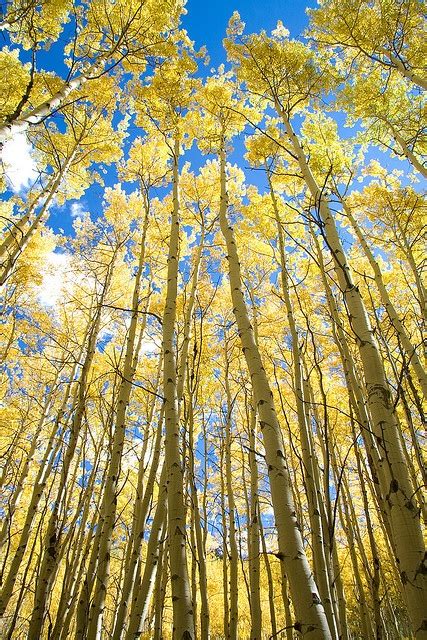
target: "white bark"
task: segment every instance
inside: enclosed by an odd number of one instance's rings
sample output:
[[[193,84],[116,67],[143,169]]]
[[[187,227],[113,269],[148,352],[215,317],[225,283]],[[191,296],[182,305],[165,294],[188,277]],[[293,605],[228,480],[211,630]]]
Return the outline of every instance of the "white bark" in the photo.
[[[220,152],[221,180],[220,225],[227,246],[230,288],[233,304],[233,309],[246,362],[251,377],[265,450],[278,538],[279,554],[283,560],[290,586],[292,599],[297,617],[296,627],[307,638],[315,640],[332,640],[323,606],[304,550],[300,528],[296,515],[286,462],[281,430],[276,413],[272,394],[259,351],[256,345],[243,294],[239,261],[233,231],[227,219],[228,199],[226,184],[225,152],[224,145]]]
[[[178,171],[179,143],[176,139],[173,157],[173,207],[171,219],[167,279],[166,301],[163,316],[163,339],[162,343],[163,365],[163,392],[165,400],[165,460],[167,468],[167,487],[169,554],[173,608],[173,640],[194,640],[194,625],[191,595],[188,573],[186,547],[186,515],[185,511],[183,473],[180,451],[179,410],[177,392],[177,377],[175,357],[175,343],[176,329],[175,324],[178,287],[179,231],[179,175]]]

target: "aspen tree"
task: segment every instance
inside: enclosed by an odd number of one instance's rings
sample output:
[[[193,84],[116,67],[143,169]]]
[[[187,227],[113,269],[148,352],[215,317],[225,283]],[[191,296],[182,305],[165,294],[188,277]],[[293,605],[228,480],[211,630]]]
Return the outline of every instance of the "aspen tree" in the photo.
[[[416,636],[421,638],[426,634],[424,618],[425,614],[426,582],[424,567],[425,551],[419,520],[413,500],[414,489],[409,479],[400,442],[383,365],[360,292],[354,282],[342,245],[327,197],[316,181],[303,148],[292,126],[290,119],[295,111],[310,96],[321,90],[321,74],[317,71],[312,53],[297,43],[287,39],[287,34],[269,38],[263,35],[240,37],[241,45],[230,42],[228,46],[230,54],[236,64],[240,80],[245,82],[249,90],[265,94],[274,106],[284,125],[289,152],[297,163],[308,189],[312,206],[318,215],[323,236],[334,261],[336,276],[349,313],[352,329],[358,346],[364,374],[369,411],[372,417],[373,429],[380,453],[378,474],[390,524],[402,585]],[[274,75],[277,65],[285,65],[286,73],[279,77]],[[242,28],[235,15],[235,32],[241,34]],[[298,75],[290,77],[298,61],[299,68]]]
[[[250,538],[250,584],[251,622],[251,640],[256,640],[261,637],[262,621],[262,615],[260,599],[260,536],[259,513],[258,484],[258,469],[256,457],[257,452],[256,448],[257,432],[257,419],[254,407],[250,405],[249,430],[249,457],[250,479],[250,530],[249,534]]]
[[[271,635],[274,637],[277,633],[277,628],[274,590],[274,583],[271,566],[266,544],[260,509],[258,504],[258,516],[260,531],[260,539],[262,552],[267,576],[268,588],[268,596],[271,631]],[[287,627],[289,623],[289,632],[287,632],[287,640],[292,640],[292,630],[293,626],[290,618],[285,622]]]
[[[262,613],[260,597],[260,554],[261,546],[260,537],[261,529],[259,495],[259,475],[257,457],[257,416],[255,408],[255,400],[252,396],[250,401],[248,421],[249,441],[249,450],[248,459],[250,474],[250,507],[248,515],[249,529],[248,543],[249,561],[250,599],[251,623],[251,640],[256,640],[262,636]],[[252,306],[252,311],[255,343],[259,346],[257,313],[252,289],[249,289]],[[270,611],[272,619],[272,634],[276,634],[275,625],[275,617],[272,611],[273,599],[272,588],[270,594],[271,601],[270,606]],[[270,588],[271,571],[267,555],[264,555]],[[249,401],[245,396],[246,406]],[[265,548],[265,539],[263,543]]]
[[[426,386],[421,353],[427,297],[423,280],[425,207],[417,174],[423,174],[422,14],[420,0],[321,1],[312,14],[311,41],[292,40],[280,21],[271,34],[245,35],[237,14],[232,17],[225,45],[236,74],[221,66],[202,80],[188,34],[177,29],[184,2],[77,0],[10,0],[0,21],[8,44],[0,54],[0,137],[30,148],[36,176],[17,190],[7,158],[0,184],[8,199],[0,207],[5,233],[0,241],[3,331],[0,382],[0,450],[2,458],[0,512],[1,637],[136,640],[287,637],[327,639],[425,637],[420,514],[426,518],[422,484],[425,479],[422,389]],[[195,175],[189,167],[201,159],[193,144],[210,157]],[[63,55],[67,75],[49,71]],[[403,178],[391,160],[396,154],[403,160]],[[239,139],[248,132],[245,160]]]
[[[304,394],[310,404],[318,432],[318,439],[322,453],[323,463],[323,471],[318,463],[314,463],[314,472],[317,478],[317,486],[321,486],[320,474],[323,473],[323,494],[326,505],[323,504],[323,500],[319,500],[319,506],[321,514],[324,537],[327,542],[329,581],[336,591],[332,591],[334,608],[338,626],[338,637],[347,640],[349,636],[346,608],[346,601],[337,548],[337,542],[335,538],[335,520],[330,488],[330,474],[331,465],[329,449],[329,429],[325,412],[323,425],[318,413],[316,399],[307,369],[307,365],[305,364]],[[319,365],[317,361],[314,368],[318,369]],[[315,445],[311,437],[313,450]],[[322,388],[321,375],[319,384]],[[322,393],[326,402],[323,388]]]
[[[85,84],[92,82],[118,65],[137,64],[141,70],[145,67],[147,56],[159,54],[171,30],[175,28],[183,7],[181,0],[166,0],[160,4],[149,1],[133,0],[127,3],[121,0],[111,8],[97,0],[92,0],[85,6],[80,5],[79,11],[74,13],[74,33],[65,47],[67,61],[70,67],[68,77],[60,82],[60,86],[48,98],[39,96],[38,104],[25,108],[14,118],[8,120],[0,126],[0,139],[4,142],[5,138],[26,130],[29,126],[39,124],[58,110],[68,101],[72,101],[80,96]],[[34,6],[26,13],[20,29],[16,31],[15,38],[25,45],[34,29],[34,15],[42,22],[50,17],[47,10],[40,15]],[[60,26],[53,21],[56,29]],[[65,19],[62,14],[60,23]],[[9,21],[6,15],[5,24]],[[72,9],[70,4],[67,9]]]
[[[409,90],[405,81],[399,77],[391,76],[384,84],[384,72],[379,68],[373,68],[367,76],[357,73],[351,83],[344,86],[337,94],[337,105],[346,112],[349,122],[360,122],[363,128],[363,138],[373,144],[378,145],[384,149],[392,149],[394,155],[407,160],[414,170],[423,176],[427,178],[427,169],[423,160],[424,156],[422,141],[422,135],[424,115],[424,96],[415,94]]]
[[[6,630],[5,636],[10,640],[12,640],[14,633],[21,604],[23,600],[26,589],[27,576],[30,572],[30,563],[28,563],[23,573],[23,578],[21,587],[18,593],[18,597],[16,599],[16,606],[15,611],[9,624]],[[32,555],[34,552],[36,547],[38,535],[42,524],[42,519],[37,523],[36,534],[32,543],[30,551]],[[34,572],[32,577],[34,580]]]
[[[33,489],[30,499],[24,523],[21,532],[17,548],[11,560],[7,575],[4,582],[0,600],[2,615],[4,614],[7,604],[12,596],[12,592],[23,557],[28,543],[31,530],[38,506],[41,499],[48,480],[49,475],[52,470],[55,457],[58,453],[60,447],[60,443],[57,438],[58,427],[64,414],[71,390],[68,385],[63,401],[53,425],[38,471],[35,477]],[[6,557],[2,572],[2,579],[4,576],[4,568],[6,564]]]
[[[184,321],[184,332],[180,357],[180,365],[178,373],[177,395],[179,400],[183,397],[184,385],[186,381],[188,401],[189,462],[188,479],[192,504],[192,516],[194,520],[194,531],[195,541],[193,555],[197,554],[197,561],[199,576],[199,582],[198,587],[200,591],[201,604],[200,617],[200,640],[209,640],[209,605],[207,591],[207,580],[205,550],[202,537],[202,532],[198,494],[195,478],[194,408],[193,404],[197,393],[198,377],[194,373],[195,362],[190,373],[189,353],[192,315],[194,310],[199,279],[202,254],[204,248],[205,228],[202,208],[202,216],[199,243],[193,253],[191,286]],[[193,570],[195,571],[195,559]]]
[[[165,450],[168,473],[167,488],[168,504],[169,555],[171,570],[171,578],[174,601],[174,626],[176,639],[191,639],[194,635],[194,626],[187,571],[185,545],[185,515],[181,461],[179,451],[179,411],[177,402],[176,371],[174,352],[174,342],[178,267],[179,237],[179,206],[178,173],[179,141],[177,140],[174,147],[173,164],[173,211],[171,219],[168,265],[168,287],[163,318],[163,340],[165,417],[166,433]]]
[[[63,115],[66,126],[66,133],[59,133],[56,127],[52,126],[46,128],[45,132],[36,137],[35,143],[39,150],[40,160],[44,166],[53,168],[53,174],[45,188],[31,203],[26,212],[10,229],[0,247],[0,257],[2,261],[0,276],[0,284],[4,284],[18,259],[41,224],[47,220],[50,208],[55,198],[61,203],[68,197],[79,197],[93,180],[90,170],[94,162],[109,164],[120,159],[121,153],[120,145],[123,139],[123,133],[112,131],[111,114],[104,116],[102,112],[110,106],[108,102],[95,109],[89,104],[69,108]]]
[[[184,140],[183,136],[186,126],[185,118],[190,102],[193,85],[191,74],[197,69],[189,51],[182,49],[179,64],[173,61],[168,65],[164,65],[154,78],[149,91],[154,99],[151,105],[148,101],[146,116],[154,122],[164,137],[169,150],[172,166],[172,205],[167,265],[168,264],[166,296],[162,320],[163,389],[165,401],[165,461],[167,468],[168,534],[168,551],[170,567],[174,622],[173,638],[177,640],[192,639],[194,635],[194,623],[188,574],[186,548],[186,520],[182,464],[180,452],[179,401],[177,394],[177,376],[175,354],[176,328],[176,302],[178,290],[178,268],[180,241],[180,217],[179,160]],[[140,104],[142,109],[151,95],[141,91]]]
[[[228,604],[229,600],[229,566],[228,559],[229,555],[227,533],[226,503],[225,486],[225,479],[223,474],[220,474],[220,504],[221,526],[221,532],[222,544],[220,550],[222,569],[222,591],[224,606],[223,605],[222,628],[222,632],[225,638],[229,635],[229,624],[230,612]],[[219,450],[219,456],[220,468],[224,468],[224,447],[220,445]]]
[[[7,515],[4,520],[0,534],[0,551],[7,539],[13,517],[22,495],[24,487],[24,484],[27,480],[32,463],[34,459],[37,447],[40,445],[40,437],[44,429],[47,416],[53,406],[57,394],[60,374],[60,370],[58,370],[56,377],[51,383],[45,400],[42,406],[42,410],[38,424],[31,441],[31,445],[11,496],[8,502]],[[76,368],[75,364],[70,374],[70,378],[73,380]],[[3,473],[6,474],[6,468]]]
[[[230,289],[239,335],[248,369],[251,377],[265,450],[278,538],[279,551],[290,583],[292,597],[297,619],[296,625],[301,632],[315,638],[331,638],[323,607],[303,547],[292,498],[289,475],[286,466],[282,435],[275,409],[272,394],[259,351],[254,340],[254,336],[242,290],[239,259],[233,232],[227,217],[229,204],[228,199],[226,165],[226,144],[231,136],[242,127],[242,120],[232,115],[230,108],[237,104],[231,97],[229,88],[224,91],[221,81],[215,81],[209,96],[209,87],[199,98],[201,103],[211,115],[211,125],[219,158],[220,176],[220,228],[226,244]]]
[[[164,463],[160,480],[160,490],[155,517],[152,524],[148,543],[146,563],[141,583],[132,604],[127,638],[136,638],[142,631],[146,616],[159,565],[159,540],[166,517],[166,493],[165,489],[166,475],[166,468]],[[191,317],[195,300],[196,289],[198,282],[198,273],[203,243],[197,247],[191,288],[184,325],[184,336],[179,369],[177,375],[177,399],[181,402],[187,364],[187,359],[191,325]],[[158,462],[158,457],[153,461],[143,501],[136,525],[137,532],[143,531],[143,527],[151,494]],[[157,437],[160,445],[161,430],[164,408],[162,408]],[[119,634],[121,629],[119,616],[115,624],[115,634]],[[135,545],[134,550],[138,553],[139,547]],[[141,536],[139,532],[137,540],[141,540]],[[161,453],[157,446],[155,451]],[[125,594],[129,593],[127,588]]]
[[[139,583],[140,555],[145,523],[153,490],[160,457],[161,433],[161,426],[163,418],[163,411],[161,411],[155,441],[151,465],[145,489],[142,496],[142,479],[145,472],[144,456],[141,452],[139,463],[137,493],[133,513],[132,529],[125,560],[125,576],[123,584],[120,605],[114,622],[113,639],[118,640],[125,631],[125,620],[128,607],[129,599]],[[152,136],[150,140],[146,139],[136,139],[130,150],[128,163],[122,168],[121,174],[124,179],[131,180],[135,178],[139,181],[141,195],[144,205],[144,218],[137,279],[141,281],[142,271],[145,266],[145,248],[147,231],[150,220],[150,202],[152,189],[163,184],[168,171],[167,164],[167,148],[162,144],[162,140]],[[139,350],[137,346],[134,353],[132,369],[136,370]],[[155,407],[154,395],[148,421],[149,425],[152,420]],[[143,334],[142,329],[139,336],[141,340]],[[135,313],[139,313],[139,309],[135,308]]]
[[[412,344],[386,289],[381,272],[380,268],[357,222],[352,213],[350,205],[343,201],[343,209],[371,266],[382,301],[399,338],[407,354],[409,362],[416,374],[425,397],[427,398],[427,375],[419,359],[415,348]]]
[[[376,220],[371,209],[375,209],[378,216],[382,215],[382,203],[385,209],[391,206],[387,200],[377,199],[373,207],[370,202],[371,190],[379,191],[375,180],[359,194],[355,191],[346,197],[342,195],[342,182],[347,181],[346,190],[348,191],[352,175],[360,161],[355,154],[354,145],[339,138],[337,127],[333,120],[322,115],[314,115],[306,118],[303,124],[304,136],[311,139],[305,141],[313,173],[317,180],[322,180],[322,175],[329,172],[328,188],[330,187],[342,208],[342,213],[349,222],[359,244],[371,267],[382,302],[399,339],[407,355],[409,364],[416,374],[424,394],[426,389],[426,373],[422,366],[417,351],[399,314],[386,285],[381,267],[372,250],[366,232],[357,220],[366,217],[366,211],[362,205],[368,206],[369,217],[375,224]],[[418,211],[414,214],[408,230],[411,237],[419,230]],[[381,175],[382,169],[372,162],[372,176]],[[396,188],[399,183],[395,176],[390,176],[387,181]],[[404,203],[401,217],[405,220]],[[417,247],[415,242],[414,253]]]
[[[72,162],[73,158],[73,154],[67,159],[63,168],[57,175],[51,185],[46,198],[42,206],[32,221],[28,211],[10,233],[9,237],[3,242],[1,254],[3,261],[1,265],[0,281],[0,285],[6,284],[5,283],[15,265],[18,258],[27,245],[31,238],[37,230],[40,224],[44,219],[49,210],[49,206],[55,195],[64,174],[68,169]],[[27,222],[30,222],[28,229],[25,229]]]
[[[135,348],[139,310],[140,289],[143,270],[145,263],[145,242],[149,218],[149,211],[146,207],[144,213],[138,262],[131,304],[131,317],[129,329],[126,339],[126,346],[122,373],[117,396],[117,407],[114,422],[114,431],[111,458],[104,488],[104,495],[100,513],[100,519],[98,525],[102,530],[98,553],[99,557],[94,588],[94,598],[89,611],[88,628],[87,632],[89,637],[100,637],[105,600],[109,576],[109,568],[111,539],[117,507],[117,492],[122,454],[125,439],[126,421],[126,415],[135,374],[136,355]],[[126,206],[126,199],[118,205]],[[115,205],[113,200],[111,207]]]
[[[355,443],[354,447],[355,451],[358,473],[360,481],[368,534],[371,550],[373,567],[370,569],[369,565],[367,566],[370,576],[375,627],[375,638],[381,638],[382,634],[381,605],[379,594],[380,584],[380,559],[374,534],[373,533],[374,529],[369,510],[369,504],[360,457],[360,453],[355,433],[354,422],[353,423],[353,436]]]
[[[423,251],[421,238],[425,211],[425,203],[421,195],[417,193],[410,187],[403,187],[395,176],[389,176],[379,163],[371,163],[370,172],[376,179],[364,188],[360,198],[356,193],[352,194],[350,201],[360,206],[363,201],[363,210],[369,219],[378,229],[374,237],[379,246],[383,246],[383,239],[393,244],[397,254],[404,259],[411,273],[417,294],[416,299],[420,309],[420,321],[427,319],[427,293],[421,276]],[[410,291],[414,287],[410,286]]]
[[[368,454],[368,458],[374,482],[370,484],[371,493],[378,506],[380,520],[385,526],[384,535],[391,538],[390,529],[383,497],[379,494],[378,479],[375,469],[378,463],[379,454],[375,443],[372,438],[370,423],[370,418],[367,411],[366,402],[362,396],[361,385],[345,338],[344,332],[335,301],[331,291],[329,283],[326,277],[323,259],[317,237],[313,234],[323,282],[327,296],[331,317],[333,322],[335,339],[340,351],[350,400],[350,416],[354,410]],[[361,461],[356,440],[354,440],[357,451],[356,456],[358,463],[358,469]],[[362,488],[362,494],[364,501],[367,514],[366,492]],[[377,570],[378,558],[374,559],[375,581]],[[372,535],[373,542],[372,550],[376,549],[375,539]],[[364,477],[360,476],[360,480],[362,483]],[[376,620],[378,620],[378,614],[376,610]],[[354,566],[355,559],[353,557],[352,561]],[[369,529],[371,538],[372,529]],[[333,548],[336,552],[336,543]],[[391,554],[395,552],[390,549]]]
[[[167,572],[168,565],[166,556],[167,552],[166,544],[162,543],[160,547],[160,555],[159,570],[157,573],[155,598],[157,605],[155,611],[155,615],[153,639],[156,640],[162,640],[162,634],[164,606],[167,582],[168,578],[168,570]],[[163,529],[163,533],[166,534],[166,523]]]
[[[81,520],[77,536],[73,543],[68,545],[67,566],[69,572],[64,580],[58,610],[56,614],[56,621],[52,633],[53,637],[67,637],[76,603],[80,581],[83,575],[84,565],[83,558],[86,556],[91,538],[87,534],[86,528],[92,531],[96,521],[97,515],[96,509],[89,521],[91,502],[90,500],[86,500],[81,516]],[[100,458],[101,450],[100,446],[97,452],[94,466],[90,476],[87,489],[94,490]],[[99,508],[99,499],[97,505]]]
[[[144,529],[148,511],[153,492],[160,459],[162,435],[161,428],[163,421],[163,410],[161,410],[155,438],[154,450],[149,473],[146,482],[145,489],[142,496],[142,478],[145,470],[143,457],[141,454],[138,473],[138,483],[133,518],[131,537],[128,543],[127,555],[124,563],[125,569],[125,578],[123,584],[120,604],[114,623],[113,638],[121,638],[126,629],[125,620],[130,598],[133,597],[133,604],[142,597],[143,590],[140,581],[140,562],[141,546],[144,534]],[[145,617],[139,606],[138,608],[143,623]],[[129,613],[130,625],[133,613]],[[148,605],[150,591],[146,597]],[[152,406],[154,411],[155,401]],[[153,531],[154,521],[151,530]]]
[[[227,330],[224,327],[224,383],[226,395],[224,424],[225,437],[223,443],[224,448],[225,466],[226,490],[228,517],[229,563],[229,605],[225,603],[229,611],[227,637],[230,640],[236,640],[238,637],[238,553],[236,536],[235,507],[232,473],[231,455],[232,443],[232,435],[231,431],[232,423],[232,412],[234,403],[231,392],[229,380],[230,374],[229,367]],[[223,534],[226,535],[226,529]]]
[[[147,547],[146,562],[139,589],[133,600],[129,618],[129,623],[126,635],[126,640],[134,640],[138,639],[143,631],[143,626],[145,622],[152,593],[156,583],[163,578],[162,566],[163,550],[162,548],[167,520],[167,492],[166,488],[167,470],[165,462],[163,462],[162,469],[159,481],[159,489],[157,505],[149,536]]]
[[[310,518],[312,533],[313,557],[316,581],[319,586],[319,593],[325,608],[332,637],[337,635],[336,625],[332,608],[332,596],[329,581],[329,572],[327,566],[320,513],[319,496],[320,488],[316,486],[316,478],[314,470],[313,454],[308,431],[309,420],[307,419],[305,407],[306,400],[303,393],[303,376],[298,334],[293,312],[289,289],[284,239],[277,199],[274,190],[270,174],[267,167],[267,174],[275,219],[276,221],[279,244],[281,275],[282,294],[284,299],[290,331],[293,357],[293,381],[301,441],[302,456],[304,468],[304,475],[310,512]]]
[[[310,31],[320,46],[343,53],[349,63],[353,61],[364,71],[368,73],[371,68],[376,65],[389,72],[398,73],[407,80],[423,89],[427,89],[427,81],[423,74],[423,40],[422,36],[423,18],[422,2],[409,0],[398,3],[376,0],[367,6],[362,0],[346,0],[340,3],[336,0],[322,0],[319,7],[309,12],[311,24]]]
[[[65,484],[68,472],[68,468],[73,456],[84,414],[86,392],[87,383],[101,321],[102,303],[110,285],[112,274],[112,265],[108,265],[105,281],[94,311],[93,322],[87,336],[87,346],[85,358],[81,373],[79,384],[75,390],[74,405],[74,413],[72,423],[72,432],[73,436],[66,453],[60,486],[59,496],[55,501],[55,506],[50,520],[52,531],[49,537],[53,535],[56,524],[57,511],[61,498],[61,494],[65,489]],[[11,564],[8,575],[4,583],[1,595],[1,602],[0,611],[2,616],[12,595],[13,587],[17,578],[18,571],[25,551],[31,526],[46,480],[45,474],[51,469],[54,461],[50,447],[48,447],[45,465],[40,467],[37,480],[35,484],[30,506],[28,510],[25,525],[21,533],[20,542]],[[64,403],[63,409],[59,412],[52,439],[54,443],[58,423],[62,418],[65,407]],[[43,584],[48,587],[49,580],[41,578]],[[112,263],[116,257],[113,251]],[[65,395],[65,404],[68,399]],[[54,560],[53,554],[50,560]]]

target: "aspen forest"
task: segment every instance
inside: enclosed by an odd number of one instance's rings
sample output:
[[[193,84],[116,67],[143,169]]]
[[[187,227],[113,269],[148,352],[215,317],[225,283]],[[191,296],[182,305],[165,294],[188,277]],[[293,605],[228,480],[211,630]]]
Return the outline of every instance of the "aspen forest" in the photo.
[[[0,457],[0,639],[8,640],[427,640],[426,469],[426,222],[426,26],[423,0],[269,0],[265,2],[182,0],[9,0],[0,4],[0,98],[1,190],[0,294],[1,298]]]

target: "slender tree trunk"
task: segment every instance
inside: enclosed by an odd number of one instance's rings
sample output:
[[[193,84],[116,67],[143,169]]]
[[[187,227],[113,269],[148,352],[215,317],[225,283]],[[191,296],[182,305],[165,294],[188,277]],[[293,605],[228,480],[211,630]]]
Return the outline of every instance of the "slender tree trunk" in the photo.
[[[405,229],[402,225],[398,213],[394,219],[397,228],[400,234],[400,238],[397,238],[399,245],[407,260],[410,268],[413,275],[417,291],[422,320],[427,324],[427,290],[421,274],[421,269],[417,267],[415,258],[411,244],[408,239]]]
[[[256,455],[257,419],[255,409],[251,405],[250,409],[249,440],[250,495],[249,532],[249,546],[250,550],[249,561],[250,592],[251,614],[251,640],[261,640],[262,634],[262,616],[260,596],[260,536],[259,513],[258,484],[258,467]]]
[[[166,524],[167,490],[166,491],[167,471],[166,465],[164,461],[159,483],[159,494],[154,518],[152,523],[147,546],[147,551],[144,570],[140,586],[133,600],[129,620],[129,624],[126,636],[126,640],[138,640],[143,631],[143,628],[148,611],[150,600],[156,581],[156,574],[158,577],[158,572],[162,573],[160,562],[162,545],[161,541],[163,532],[163,539]],[[156,602],[156,612],[160,603]]]
[[[225,481],[224,474],[221,472],[220,484],[221,506],[222,543],[222,572],[223,594],[223,635],[225,639],[229,638],[230,617],[229,596],[229,573],[228,560],[229,556],[227,536],[227,524],[225,500],[226,500]],[[224,469],[224,444],[221,436],[219,460],[220,458],[220,469]]]
[[[271,636],[276,639],[277,636],[277,625],[275,601],[274,586],[274,582],[266,543],[262,521],[262,517],[259,502],[258,504],[258,516],[260,535],[261,548],[264,561],[267,578],[268,590],[268,598],[271,629]],[[287,636],[287,640],[292,640],[292,629],[291,631],[291,637]],[[289,619],[289,625],[292,625],[291,619]]]
[[[94,588],[94,598],[89,611],[88,629],[87,633],[90,640],[101,638],[102,630],[102,624],[110,572],[110,554],[114,524],[117,507],[117,494],[126,428],[126,416],[136,369],[135,345],[139,312],[139,300],[142,274],[145,264],[145,241],[149,217],[149,211],[147,206],[145,213],[141,241],[141,245],[137,272],[136,273],[131,306],[132,311],[129,329],[127,336],[123,370],[119,387],[116,414],[114,424],[114,432],[111,458],[105,484],[104,495],[98,526],[102,529],[99,550],[99,560]],[[143,327],[145,327],[146,315],[144,315]]]
[[[231,432],[232,424],[232,410],[233,404],[229,381],[229,365],[227,349],[227,337],[225,337],[225,359],[224,382],[226,391],[225,424],[225,439],[224,444],[225,464],[226,492],[228,512],[228,527],[229,553],[229,594],[230,600],[228,605],[229,611],[229,621],[227,638],[230,640],[237,640],[238,636],[238,551],[236,537],[235,508],[231,458],[232,436]]]
[[[155,588],[155,600],[156,604],[155,613],[155,618],[153,640],[163,640],[163,636],[162,632],[163,626],[163,619],[166,590],[168,579],[167,545],[165,543],[160,545],[160,550],[159,567],[157,573],[157,578]],[[167,530],[165,526],[164,532],[165,536]]]
[[[174,640],[192,640],[194,636],[194,624],[187,564],[186,543],[186,515],[185,511],[183,474],[180,452],[179,411],[177,393],[177,376],[175,360],[175,333],[176,303],[178,288],[179,234],[179,176],[178,172],[179,142],[176,138],[173,159],[173,208],[171,218],[166,299],[163,317],[163,333],[162,348],[164,368],[163,375],[163,391],[165,399],[165,460],[167,468],[168,533],[170,573],[172,591],[174,627],[173,634]]]
[[[153,456],[148,477],[143,495],[138,495],[142,492],[141,479],[139,477],[138,488],[138,494],[135,502],[134,521],[131,538],[128,543],[130,549],[126,563],[125,576],[120,603],[114,625],[114,629],[112,635],[112,640],[120,640],[125,632],[125,621],[130,599],[133,592],[133,600],[138,599],[141,592],[141,585],[138,585],[136,579],[140,561],[141,547],[144,535],[145,525],[149,507],[153,494],[155,482],[160,460],[162,439],[163,407],[162,407],[158,424]],[[141,471],[144,467],[142,456],[140,462],[139,475],[142,476]]]
[[[342,494],[338,509],[343,528],[347,537],[349,551],[352,565],[353,575],[355,581],[356,589],[358,596],[357,600],[359,605],[360,621],[362,632],[362,637],[367,640],[374,640],[374,635],[365,594],[365,588],[360,574],[358,558],[356,552],[356,542],[353,535],[353,528],[348,511],[346,499]]]
[[[189,481],[193,515],[194,513],[194,525],[199,577],[198,589],[200,594],[201,607],[200,612],[200,640],[209,640],[210,634],[209,630],[210,622],[209,604],[207,588],[207,578],[206,555],[203,537],[199,507],[199,502],[195,476],[195,457],[191,437],[190,441],[189,452],[190,467],[189,472]],[[189,420],[189,430],[192,434],[194,430],[193,398],[190,395]]]
[[[360,453],[358,445],[353,420],[352,422],[353,438],[355,443],[354,447],[355,451],[359,481],[360,483],[366,521],[366,525],[371,549],[372,565],[368,567],[369,571],[371,584],[370,585],[372,597],[372,604],[374,613],[375,633],[376,640],[383,639],[381,614],[380,587],[380,557],[378,551],[377,545],[373,531],[373,523],[370,514],[368,498],[360,458]]]
[[[7,254],[7,258],[0,264],[0,286],[6,282],[14,267],[19,257],[41,224],[47,216],[50,205],[60,185],[63,178],[68,171],[73,161],[77,147],[77,143],[73,151],[69,156],[53,182],[46,199],[36,216],[25,231],[26,224],[30,222],[30,218],[25,215],[15,228],[9,234],[1,247],[0,258]],[[11,252],[7,251],[11,245]]]
[[[332,606],[332,597],[329,582],[329,574],[325,552],[319,502],[320,487],[316,487],[316,479],[313,466],[313,454],[310,444],[309,433],[309,423],[307,418],[303,393],[303,378],[298,333],[294,317],[289,290],[285,248],[282,226],[277,202],[268,168],[266,168],[276,222],[279,244],[282,292],[290,331],[293,361],[293,385],[297,411],[299,430],[301,441],[301,449],[303,464],[303,469],[309,512],[313,550],[313,558],[316,582],[318,584],[319,592],[325,611],[332,638],[337,636],[336,622]]]
[[[224,141],[220,154],[221,190],[220,213],[220,224],[227,248],[229,271],[230,288],[234,311],[244,354],[251,377],[263,438],[278,536],[279,553],[283,559],[297,618],[296,626],[309,639],[331,639],[326,617],[303,546],[302,537],[296,517],[289,477],[286,465],[282,436],[276,413],[272,394],[258,349],[256,345],[242,290],[239,261],[233,231],[227,219],[228,199],[226,183],[226,158]]]

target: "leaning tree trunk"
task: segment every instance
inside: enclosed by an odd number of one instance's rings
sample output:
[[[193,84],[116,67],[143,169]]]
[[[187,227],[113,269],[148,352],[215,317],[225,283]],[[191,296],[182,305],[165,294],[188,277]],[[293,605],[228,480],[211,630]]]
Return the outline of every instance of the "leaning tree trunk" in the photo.
[[[0,126],[0,146],[8,137],[12,137],[26,130],[29,126],[39,124],[56,111],[62,106],[71,92],[76,91],[84,85],[92,77],[97,78],[102,72],[103,64],[105,56],[100,56],[99,61],[92,63],[88,62],[83,65],[81,74],[65,82],[62,88],[49,98],[35,107],[28,110],[11,121],[5,123]]]
[[[5,260],[1,263],[0,270],[0,285],[4,284],[10,276],[15,265],[19,257],[24,250],[42,222],[47,218],[50,206],[62,180],[68,171],[73,162],[77,146],[77,142],[76,145],[50,186],[49,192],[44,203],[37,214],[31,222],[30,212],[27,212],[12,231],[10,231],[0,248],[0,257],[5,256]]]
[[[339,285],[349,314],[350,324],[358,346],[364,374],[368,404],[374,433],[380,452],[378,475],[390,522],[393,546],[401,578],[401,585],[416,638],[427,638],[427,573],[425,549],[419,518],[413,499],[415,490],[409,478],[393,411],[392,399],[379,349],[372,330],[364,303],[358,288],[354,283],[329,205],[311,171],[300,143],[283,109],[277,104],[277,108],[282,118],[301,171],[320,217],[321,230],[332,256]]]
[[[412,344],[404,326],[390,298],[384,282],[380,268],[368,244],[362,231],[353,215],[349,206],[345,201],[342,201],[343,207],[348,219],[365,254],[373,271],[376,284],[383,304],[399,339],[407,355],[410,366],[412,366],[419,382],[425,398],[427,398],[427,375],[421,363],[415,348]]]

